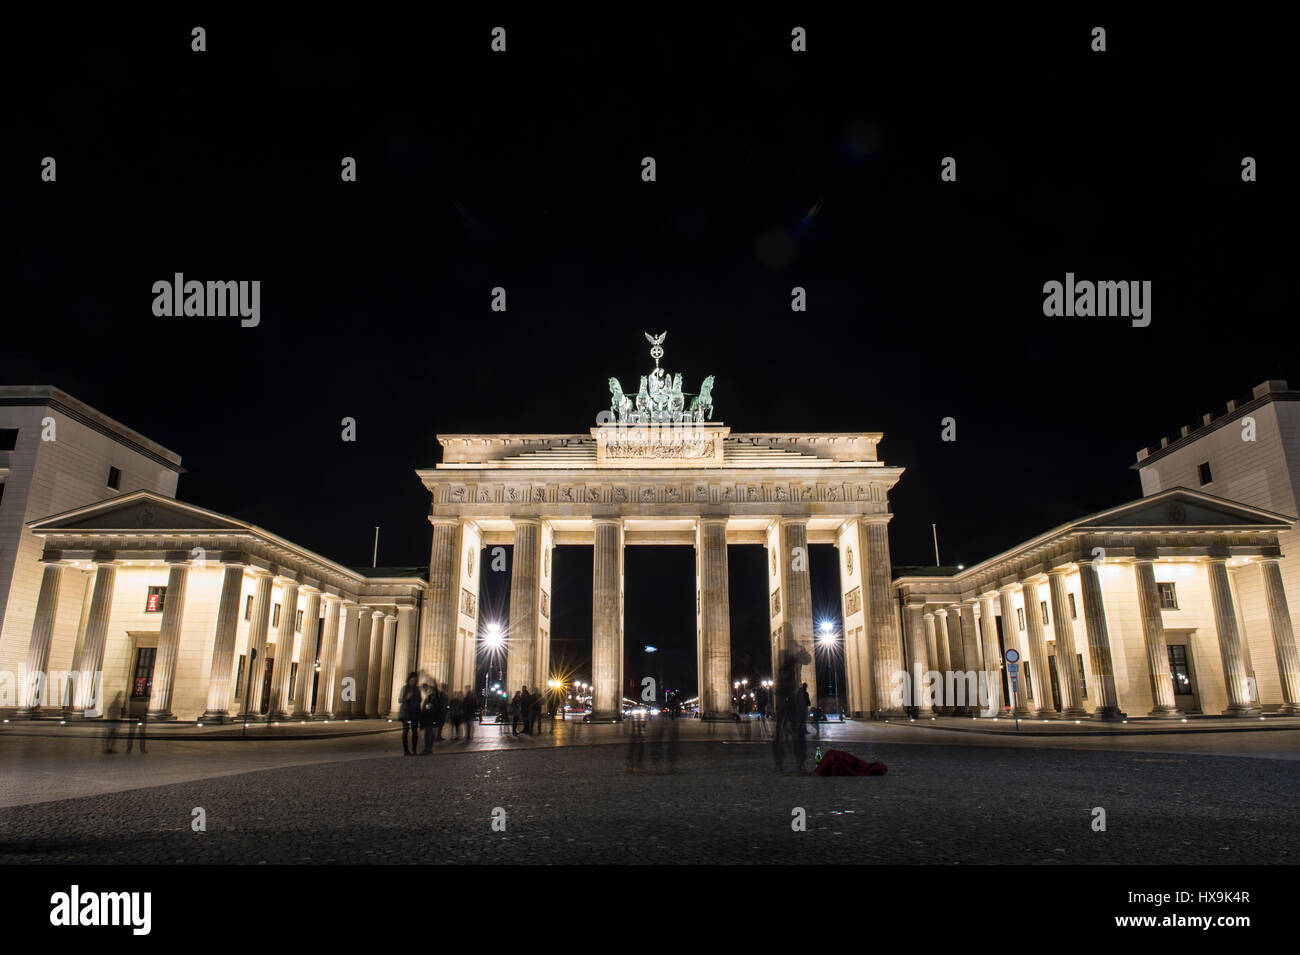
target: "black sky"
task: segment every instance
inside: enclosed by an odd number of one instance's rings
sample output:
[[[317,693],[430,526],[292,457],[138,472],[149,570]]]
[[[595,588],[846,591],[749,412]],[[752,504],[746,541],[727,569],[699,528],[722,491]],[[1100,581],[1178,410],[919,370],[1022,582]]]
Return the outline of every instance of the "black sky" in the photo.
[[[893,493],[893,562],[932,563],[931,522],[938,524],[944,563],[975,562],[1063,521],[1139,496],[1133,453],[1271,376],[1293,379],[1294,59],[1270,9],[1137,16],[1104,11],[858,13],[710,18],[694,8],[623,16],[334,16],[321,11],[239,16],[183,6],[143,18],[58,11],[9,24],[4,217],[13,239],[0,382],[54,384],[183,455],[179,497],[256,523],[346,564],[369,563],[374,525],[382,525],[380,564],[419,565],[428,561],[427,495],[412,471],[438,461],[437,433],[584,431],[607,401],[606,377],[637,378],[649,364],[642,332],[668,330],[665,365],[694,385],[714,373],[716,414],[737,431],[882,430],[881,457],[908,470]],[[193,279],[261,279],[262,325],[243,330],[237,320],[153,317],[151,284],[178,271]],[[1153,323],[1043,317],[1042,284],[1070,271],[1082,278],[1153,281]],[[692,617],[689,550],[636,558],[655,589],[628,594],[647,636]],[[833,561],[818,556],[813,575],[836,613]],[[589,611],[589,588],[564,608],[579,636]],[[791,26],[807,26],[809,53],[790,52]],[[808,289],[808,313],[789,312],[791,286]],[[508,53],[488,50],[492,26],[507,27]],[[57,157],[58,182],[39,182],[40,159]],[[358,182],[340,182],[341,157],[357,157]],[[940,182],[941,157],[957,157],[958,182]],[[507,289],[508,313],[489,311],[491,287]],[[739,603],[762,605],[761,559],[751,569],[760,580]],[[208,28],[208,52],[190,51],[192,26]],[[1107,53],[1090,52],[1090,29],[1107,27]],[[656,157],[658,182],[640,181],[640,159]],[[1240,181],[1245,155],[1258,159],[1259,182]],[[357,419],[359,441],[340,441],[342,417]],[[734,624],[763,638],[761,611]],[[957,419],[957,442],[939,440],[943,417]]]

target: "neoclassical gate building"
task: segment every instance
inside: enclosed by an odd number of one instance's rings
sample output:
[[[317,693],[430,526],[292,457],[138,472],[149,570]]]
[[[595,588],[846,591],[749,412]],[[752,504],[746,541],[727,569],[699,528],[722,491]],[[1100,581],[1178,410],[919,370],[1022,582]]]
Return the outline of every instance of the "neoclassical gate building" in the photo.
[[[807,549],[810,544],[835,544],[840,550],[849,706],[859,713],[878,708],[903,657],[891,588],[888,493],[902,472],[877,460],[878,433],[734,434],[723,424],[686,422],[631,423],[616,420],[581,434],[537,435],[473,434],[440,436],[443,463],[418,473],[430,492],[433,533],[428,600],[419,654],[437,680],[463,687],[473,674],[480,548],[512,544],[507,684],[546,685],[553,592],[551,553],[556,544],[593,547],[593,717],[613,718],[620,712],[623,671],[623,554],[627,546],[692,545],[696,553],[697,656],[701,710],[706,716],[730,715],[732,697],[727,549],[728,544],[766,545],[772,654],[801,646],[812,654],[814,633]],[[814,688],[813,664],[806,665],[804,679]]]

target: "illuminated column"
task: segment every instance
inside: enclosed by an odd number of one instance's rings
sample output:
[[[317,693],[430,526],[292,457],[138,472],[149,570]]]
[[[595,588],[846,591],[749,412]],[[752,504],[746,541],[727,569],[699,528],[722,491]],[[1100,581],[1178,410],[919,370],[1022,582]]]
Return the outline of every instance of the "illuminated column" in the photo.
[[[1120,709],[1114,672],[1112,654],[1105,614],[1104,603],[1099,576],[1092,560],[1079,561],[1080,588],[1093,672],[1099,687],[1099,699],[1093,715],[1098,720],[1123,720],[1127,715]]]
[[[300,646],[296,681],[294,686],[292,719],[301,720],[310,719],[313,699],[313,684],[316,680],[317,636],[320,623],[320,610],[321,592],[314,588],[303,588],[306,595],[302,631],[302,641]]]
[[[240,563],[223,563],[223,576],[209,677],[208,695],[206,708],[199,721],[206,723],[224,723],[229,717],[228,710],[233,693],[232,687],[234,655],[243,583],[244,564]]]
[[[623,534],[622,521],[617,518],[595,518],[594,523],[593,596],[593,646],[592,653],[594,696],[592,710],[592,720],[616,720],[621,718],[622,666],[622,564]]]
[[[1283,698],[1283,705],[1280,712],[1286,714],[1300,714],[1300,656],[1297,652],[1291,618],[1277,558],[1264,558],[1261,567]]]
[[[1017,589],[1015,585],[1008,584],[999,588],[998,593],[1001,613],[1004,650],[1016,649],[1020,656],[1017,689],[1010,703],[1015,707],[1017,714],[1023,717],[1032,717],[1035,711],[1030,701],[1030,695],[1025,691],[1023,678],[1029,671],[1033,655],[1027,652],[1024,642],[1020,637],[1015,611],[1014,598]],[[1008,675],[1007,689],[1010,693],[1011,680]]]
[[[1050,677],[1050,666],[1041,614],[1040,601],[1036,584],[1030,580],[1020,584],[1025,618],[1030,663],[1033,674],[1033,692],[1035,696],[1037,716],[1044,717],[1059,715],[1052,695]],[[1018,628],[1013,617],[1013,627]]]
[[[1229,707],[1222,712],[1224,716],[1259,717],[1261,709],[1251,702],[1247,687],[1247,676],[1225,558],[1213,557],[1208,560],[1207,571],[1225,680],[1229,698]]]
[[[339,624],[342,601],[339,597],[332,595],[325,596],[326,610],[322,636],[321,659],[321,675],[317,685],[315,708],[315,717],[329,719],[334,717],[334,694],[333,689],[337,674]]]
[[[539,519],[515,519],[510,587],[510,605],[507,654],[507,689],[512,694],[526,684],[534,694],[538,689],[534,684],[537,672],[539,591],[540,583],[540,547],[541,523]]]
[[[986,592],[979,595],[980,614],[979,627],[983,669],[987,676],[990,703],[993,717],[1002,716],[1005,704],[1002,685],[1003,663],[998,639],[995,601],[997,596],[995,592]]]
[[[924,612],[924,618],[930,665],[938,675],[939,679],[932,697],[929,686],[925,687],[927,704],[931,705],[932,715],[938,715],[943,710],[943,695],[942,690],[944,673],[948,668],[945,641],[941,635],[940,626],[935,612]]]
[[[384,619],[377,690],[378,696],[375,715],[380,718],[387,716],[395,699],[392,692],[393,684],[394,663],[396,648],[397,618],[396,614],[387,614]]]
[[[88,625],[81,653],[74,667],[77,681],[75,701],[72,710],[73,717],[96,718],[103,716],[103,701],[102,672],[109,617],[111,613],[116,576],[116,567],[110,558],[96,558],[95,582]]]
[[[864,528],[866,564],[867,612],[871,635],[870,639],[873,709],[878,716],[899,717],[904,715],[902,708],[891,700],[891,688],[895,673],[903,668],[902,638],[899,630],[892,589],[892,574],[886,519],[863,520]]]
[[[938,710],[940,715],[951,715],[953,710],[952,701],[949,697],[948,689],[950,685],[949,674],[956,668],[952,659],[952,643],[949,638],[948,625],[948,610],[944,607],[938,607],[934,612],[936,636],[936,644],[938,652],[940,683],[938,694],[941,701]]]
[[[359,718],[362,708],[357,705],[357,662],[358,646],[363,623],[368,634],[371,609],[361,607],[354,601],[345,601],[346,619],[344,623],[344,634],[332,693],[334,702],[332,710],[335,718]]]
[[[254,569],[255,590],[248,632],[248,645],[243,676],[243,686],[234,687],[240,719],[259,719],[267,643],[271,614],[273,577],[269,572],[259,569]]]
[[[460,521],[455,518],[430,517],[433,528],[428,596],[422,628],[418,661],[422,684],[430,682],[447,683],[452,679],[459,594]]]
[[[48,680],[48,664],[63,569],[63,565],[57,560],[44,561],[44,567],[27,657],[20,707],[14,718],[33,718],[39,715],[40,707],[49,703],[49,694],[54,691]]]
[[[398,606],[393,661],[389,684],[389,704],[387,716],[395,720],[400,718],[401,690],[405,685],[413,665],[416,652],[415,609],[409,606]]]
[[[923,613],[924,600],[909,600],[905,609],[907,624],[909,652],[911,667],[905,683],[909,690],[911,704],[916,707],[919,718],[933,716],[933,709],[925,689],[924,677],[930,666],[928,648],[933,639],[933,616]]]
[[[811,705],[816,706],[818,702],[810,577],[808,566],[807,517],[782,517],[779,522],[780,546],[779,564],[784,582],[784,630],[785,648],[794,652],[805,651],[809,660],[801,666],[798,681],[807,683]]]
[[[1068,718],[1087,717],[1089,712],[1082,706],[1082,675],[1079,671],[1078,657],[1075,643],[1066,582],[1069,571],[1066,567],[1055,567],[1048,570],[1053,625],[1056,641],[1056,659],[1058,682],[1062,699],[1062,716]]]
[[[1154,574],[1153,560],[1149,558],[1137,558],[1134,565],[1153,704],[1149,716],[1165,718],[1181,717],[1181,711],[1177,710],[1169,662],[1158,589]]]
[[[962,639],[965,668],[968,672],[973,672],[975,677],[973,687],[969,676],[963,680],[966,688],[967,715],[978,716],[986,712],[985,701],[981,700],[979,691],[981,679],[980,674],[988,671],[981,663],[980,638],[975,613],[975,609],[977,602],[975,598],[966,598],[961,604]]]
[[[383,614],[376,608],[372,608],[369,618],[363,615],[358,633],[358,642],[356,660],[356,700],[353,711],[354,718],[372,718],[375,714],[373,706],[377,700],[377,695],[371,692],[378,676],[372,677],[378,666],[377,650],[382,641]]]
[[[291,703],[288,692],[295,642],[297,607],[299,585],[297,581],[287,580],[282,588],[281,616],[277,634],[276,648],[274,657],[268,711],[268,720],[287,720]]]
[[[727,519],[720,517],[699,518],[696,529],[697,564],[699,571],[700,610],[703,669],[700,675],[700,713],[704,719],[731,719],[732,683],[731,679],[729,589],[727,554]]]
[[[146,720],[171,720],[175,718],[171,710],[175,674],[181,634],[188,575],[188,561],[182,557],[169,557],[169,576],[166,588],[152,680],[151,693]]]

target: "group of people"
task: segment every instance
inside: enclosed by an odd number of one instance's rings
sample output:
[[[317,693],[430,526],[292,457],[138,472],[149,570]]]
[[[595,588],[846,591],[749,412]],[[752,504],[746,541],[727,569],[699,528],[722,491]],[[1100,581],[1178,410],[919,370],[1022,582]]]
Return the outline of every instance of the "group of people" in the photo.
[[[545,699],[542,693],[532,693],[525,684],[512,698],[507,708],[511,723],[512,735],[520,735],[519,725],[523,723],[523,733],[532,735],[534,731],[541,732],[541,728]],[[552,709],[551,716],[555,714]]]
[[[430,755],[433,750],[433,742],[442,740],[446,722],[450,719],[454,734],[453,739],[460,740],[463,725],[466,741],[471,740],[479,706],[477,696],[469,685],[463,691],[450,695],[446,684],[430,683],[420,684],[418,674],[412,671],[408,676],[399,700],[399,714],[403,725],[402,734],[403,751],[407,755]],[[423,749],[419,748],[421,731],[423,729]]]

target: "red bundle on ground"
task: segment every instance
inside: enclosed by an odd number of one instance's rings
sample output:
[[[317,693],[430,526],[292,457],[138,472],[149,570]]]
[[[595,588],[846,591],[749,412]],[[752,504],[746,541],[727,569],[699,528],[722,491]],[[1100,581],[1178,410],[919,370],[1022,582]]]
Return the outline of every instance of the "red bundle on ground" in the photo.
[[[887,766],[880,762],[866,762],[844,751],[832,749],[825,752],[815,771],[819,776],[878,776],[887,774]]]

